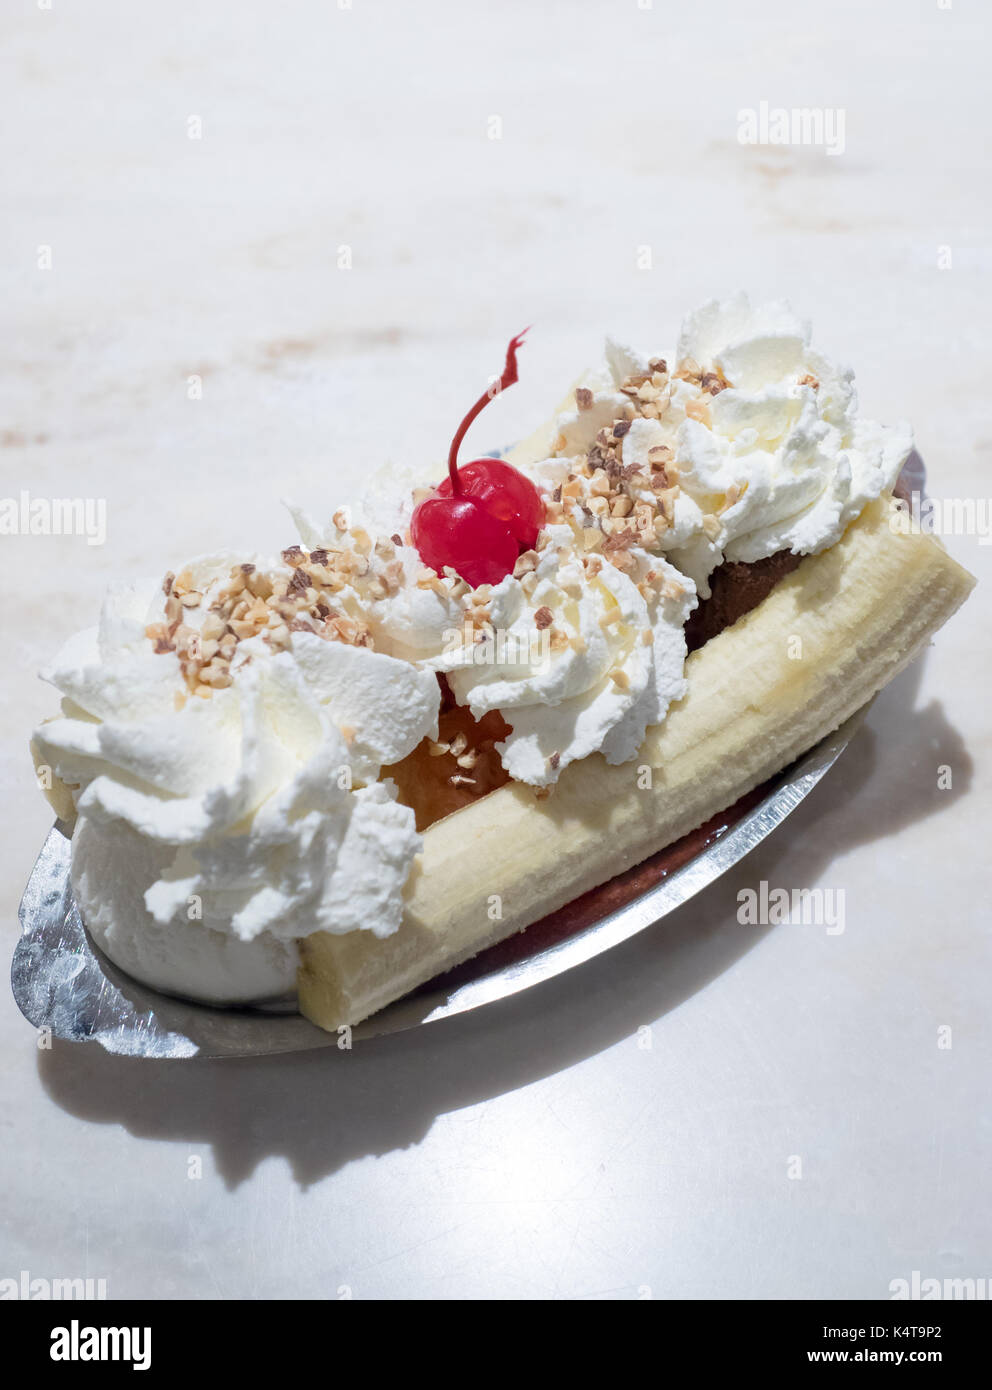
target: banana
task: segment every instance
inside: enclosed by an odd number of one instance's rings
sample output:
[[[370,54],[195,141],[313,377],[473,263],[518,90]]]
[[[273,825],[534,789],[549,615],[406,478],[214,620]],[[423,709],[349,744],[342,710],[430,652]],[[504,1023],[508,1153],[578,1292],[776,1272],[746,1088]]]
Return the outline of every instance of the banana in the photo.
[[[30,742],[30,749],[38,785],[53,810],[64,833],[71,836],[71,831],[76,819],[76,809],[71,789],[53,770],[48,764],[37,739],[33,737]],[[42,721],[42,725],[53,722],[54,716]]]
[[[317,933],[301,941],[300,1011],[325,1030],[357,1023],[408,992],[646,858],[729,806],[835,729],[901,670],[968,596],[975,581],[931,535],[897,529],[890,496],[869,505],[833,549],[808,557],[753,611],[688,657],[688,693],[648,735],[637,761],[610,767],[598,754],[568,767],[548,800],[519,783],[503,787],[428,828],[423,854],[411,877],[405,916],[398,933],[384,940],[362,931],[339,936]]]

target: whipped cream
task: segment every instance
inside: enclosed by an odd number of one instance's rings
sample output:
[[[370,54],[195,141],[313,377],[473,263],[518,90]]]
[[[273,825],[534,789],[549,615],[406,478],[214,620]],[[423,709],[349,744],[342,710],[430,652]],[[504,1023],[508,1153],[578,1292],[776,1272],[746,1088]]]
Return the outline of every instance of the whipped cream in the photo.
[[[752,307],[742,295],[705,305],[685,319],[674,354],[650,357],[608,340],[604,363],[576,391],[575,408],[558,416],[546,458],[522,463],[545,497],[545,524],[535,545],[500,584],[472,589],[452,571],[434,574],[407,541],[417,478],[385,474],[354,514],[343,507],[325,527],[291,506],[303,542],[273,562],[204,556],[165,582],[114,586],[96,628],[71,639],[46,675],[63,692],[62,714],[36,731],[36,753],[71,789],[77,812],[72,861],[73,886],[84,919],[99,944],[121,967],[158,988],[226,1002],[292,992],[300,939],[315,931],[393,933],[401,920],[404,888],[421,839],[384,771],[438,733],[439,672],[477,719],[497,710],[511,730],[497,750],[510,777],[546,789],[570,763],[598,752],[611,764],[634,760],[647,732],[685,692],[685,622],[722,560],[753,562],[783,550],[806,555],[832,546],[864,507],[893,484],[913,442],[907,426],[888,428],[859,418],[852,374],[811,349],[809,329],[783,303]]]
[[[726,558],[750,563],[785,549],[797,554],[816,553],[837,543],[849,523],[885,489],[890,489],[913,446],[911,429],[904,424],[889,428],[859,418],[852,369],[836,366],[810,347],[810,329],[784,304],[772,304],[752,310],[745,295],[707,305],[685,319],[679,341],[679,361],[691,359],[720,373],[731,385],[711,398],[709,423],[690,417],[682,423],[676,456],[681,487],[707,510],[715,499],[722,527],[717,542]]]
[[[584,405],[559,417],[550,458],[535,465],[534,476],[548,478],[555,464],[591,455],[600,436],[617,419],[629,423],[622,447],[623,465],[638,465],[648,476],[652,456],[672,484],[666,499],[666,519],[648,544],[693,579],[701,596],[709,596],[708,576],[723,559],[752,562],[786,549],[796,554],[816,553],[835,544],[863,507],[893,485],[913,443],[908,425],[887,427],[859,418],[851,368],[836,366],[810,346],[810,329],[782,302],[753,307],[743,293],[725,302],[711,301],[685,318],[675,353],[666,358],[647,358],[618,343],[607,342],[607,370],[594,373],[586,384]],[[637,478],[626,490],[635,501],[651,501]],[[577,501],[588,501],[589,488],[582,486]]]
[[[427,662],[433,669],[446,672],[457,702],[467,704],[476,718],[498,709],[513,730],[497,748],[510,777],[541,787],[554,783],[566,765],[599,750],[614,764],[634,758],[649,724],[662,718],[670,702],[684,694],[682,668],[686,650],[682,626],[696,598],[692,584],[662,560],[653,564],[645,553],[639,557],[640,583],[600,557],[584,557],[570,525],[547,528],[542,549],[531,554],[531,566],[518,565],[521,575],[508,576],[473,607],[476,622],[483,611],[482,625],[450,631],[447,650]]]
[[[281,650],[269,641],[267,627],[239,642],[230,663],[230,681],[203,698],[190,694],[179,651],[155,651],[148,637],[163,615],[163,594],[158,583],[115,586],[106,599],[99,627],[71,639],[45,676],[63,693],[62,717],[44,724],[35,735],[36,752],[73,791],[78,818],[73,838],[73,882],[84,918],[113,959],[158,987],[214,998],[243,998],[292,988],[296,940],[315,931],[392,933],[400,923],[404,885],[419,844],[412,811],[396,802],[391,783],[378,780],[383,765],[396,762],[437,729],[438,689],[434,674],[387,655],[303,630],[285,631]],[[210,602],[232,570],[233,556],[195,560],[184,573],[200,604],[183,611],[184,625],[201,629],[210,621]],[[130,903],[136,907],[135,864],[143,864],[141,908],[133,927],[106,906],[108,880],[131,884]],[[257,565],[257,573],[292,577],[291,567]]]
[[[373,487],[351,518],[363,530],[389,538],[385,556],[378,553],[386,542],[380,540],[371,555],[367,573],[351,577],[337,600],[344,611],[366,625],[376,649],[402,660],[417,663],[430,659],[439,649],[445,634],[462,621],[462,607],[458,597],[468,589],[464,583],[453,581],[424,583],[425,565],[414,547],[403,542],[413,510],[409,476],[402,479],[391,470],[373,481]],[[348,549],[353,546],[353,533],[332,523],[320,526],[301,506],[286,503],[302,540],[310,549],[327,546]]]
[[[699,595],[709,597],[709,575],[724,560],[754,561],[782,550],[810,554],[836,543],[848,523],[895,478],[913,443],[907,427],[888,429],[859,419],[851,372],[811,350],[809,329],[783,303],[752,307],[744,295],[713,302],[686,317],[675,354],[653,358],[608,339],[604,361],[576,392],[576,406],[558,416],[548,457],[522,465],[545,495],[547,523],[534,556],[490,592],[471,591],[452,573],[426,577],[416,552],[401,544],[409,521],[409,489],[379,486],[366,510],[394,529],[403,581],[384,595],[370,594],[367,578],[355,579],[351,611],[369,626],[378,649],[447,675],[455,698],[478,718],[497,709],[513,731],[497,748],[511,777],[542,787],[554,782],[568,763],[599,751],[612,763],[633,759],[649,725],[660,721],[683,692],[684,624]],[[303,535],[313,544],[324,532],[304,521]]]

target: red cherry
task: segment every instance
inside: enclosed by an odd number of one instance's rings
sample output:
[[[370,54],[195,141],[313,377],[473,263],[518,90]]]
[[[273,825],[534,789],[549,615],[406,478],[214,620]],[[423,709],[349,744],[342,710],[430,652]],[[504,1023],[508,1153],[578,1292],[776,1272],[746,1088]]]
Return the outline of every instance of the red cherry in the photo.
[[[492,515],[505,522],[523,549],[533,548],[544,519],[543,503],[538,490],[530,480],[501,459],[481,458],[459,467],[458,474],[462,495],[472,498]],[[438,496],[452,497],[452,483],[450,477],[443,480],[437,489]]]
[[[411,523],[411,538],[425,564],[441,573],[446,566],[452,567],[473,589],[482,584],[496,584],[512,571],[519,555],[519,546],[509,528],[473,499],[466,497],[433,497],[425,500],[415,509]]]
[[[448,476],[432,497],[419,504],[412,516],[410,537],[425,563],[440,573],[446,566],[454,569],[468,584],[497,583],[513,570],[520,549],[534,546],[543,518],[543,504],[536,488],[527,478],[499,459],[478,459],[459,470],[456,459],[462,439],[475,418],[495,396],[518,380],[516,354],[524,336],[520,333],[508,345],[504,371],[498,380],[479,398],[461,422],[449,449]]]

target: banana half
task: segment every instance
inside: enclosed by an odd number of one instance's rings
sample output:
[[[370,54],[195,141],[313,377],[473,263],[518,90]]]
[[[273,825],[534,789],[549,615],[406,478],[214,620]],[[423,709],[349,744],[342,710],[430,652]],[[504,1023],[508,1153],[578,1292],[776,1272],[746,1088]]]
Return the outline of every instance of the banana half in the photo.
[[[384,940],[362,931],[340,936],[317,933],[300,942],[299,1008],[325,1030],[357,1023],[413,989],[546,915],[668,845],[742,797],[836,728],[906,666],[969,594],[975,582],[932,535],[898,529],[892,499],[887,496],[868,506],[835,547],[805,559],[760,605],[687,659],[688,693],[648,735],[637,761],[611,767],[598,754],[568,767],[547,800],[520,784],[503,787],[430,827],[409,885],[407,910],[399,932]]]

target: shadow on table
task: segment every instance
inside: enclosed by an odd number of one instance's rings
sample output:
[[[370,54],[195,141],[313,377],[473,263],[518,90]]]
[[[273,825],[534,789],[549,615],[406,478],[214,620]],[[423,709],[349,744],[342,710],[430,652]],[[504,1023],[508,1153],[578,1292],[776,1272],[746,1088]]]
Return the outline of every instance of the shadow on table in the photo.
[[[654,928],[595,959],[535,988],[467,1014],[409,1031],[360,1042],[351,1053],[331,1050],[258,1059],[159,1062],[116,1057],[93,1045],[59,1044],[38,1056],[42,1081],[51,1097],[68,1112],[94,1122],[122,1125],[137,1137],[212,1145],[219,1173],[230,1188],[242,1182],[266,1158],[285,1155],[299,1184],[310,1185],[354,1159],[416,1144],[437,1117],[518,1088],[587,1058],[636,1033],[706,987],[772,929],[737,924],[737,892],[762,880],[787,888],[815,884],[834,858],[859,845],[883,839],[968,793],[973,767],[960,735],[947,723],[940,703],[914,708],[923,665],[917,663],[878,698],[867,722],[835,768],[779,829],[738,865]],[[952,768],[953,789],[938,790],[938,767]]]

